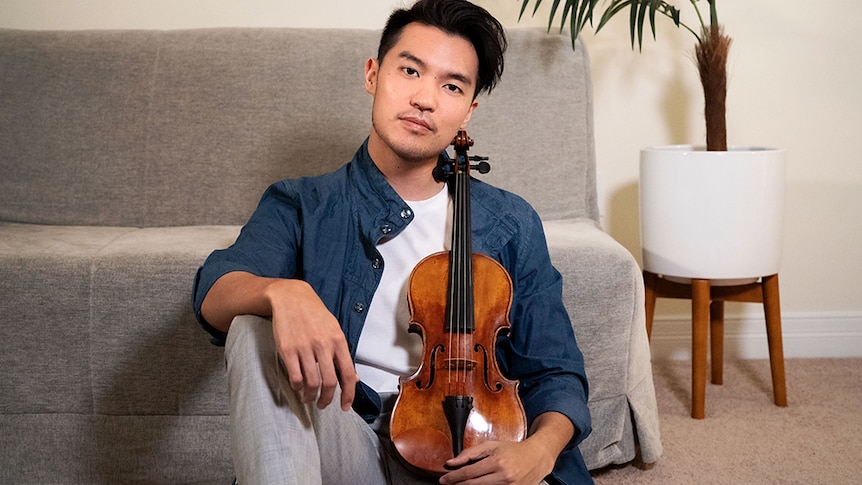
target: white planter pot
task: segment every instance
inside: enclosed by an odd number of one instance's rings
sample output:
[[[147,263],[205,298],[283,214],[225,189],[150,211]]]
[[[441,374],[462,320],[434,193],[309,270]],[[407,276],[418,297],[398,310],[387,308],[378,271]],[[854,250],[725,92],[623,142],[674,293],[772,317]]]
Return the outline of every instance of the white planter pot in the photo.
[[[725,284],[734,284],[738,281],[778,273],[781,261],[784,218],[785,156],[784,150],[760,148],[732,148],[726,152],[709,152],[689,146],[669,146],[642,149],[640,161],[640,214],[644,269],[653,273],[671,277],[725,280]]]

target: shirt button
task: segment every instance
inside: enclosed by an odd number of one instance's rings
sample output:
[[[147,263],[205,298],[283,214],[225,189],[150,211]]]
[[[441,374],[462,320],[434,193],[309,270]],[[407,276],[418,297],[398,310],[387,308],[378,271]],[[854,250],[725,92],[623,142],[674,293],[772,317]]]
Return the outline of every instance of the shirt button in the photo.
[[[388,234],[392,231],[392,227],[390,225],[386,224],[381,227],[381,232],[384,234]]]
[[[353,308],[356,313],[362,313],[364,310],[364,305],[361,303],[355,303],[354,307]]]
[[[412,211],[410,208],[406,208],[401,210],[400,215],[402,219],[409,219],[412,215]]]
[[[376,258],[372,260],[372,268],[376,270],[376,269],[380,269],[380,268],[382,265],[382,261],[380,258]]]

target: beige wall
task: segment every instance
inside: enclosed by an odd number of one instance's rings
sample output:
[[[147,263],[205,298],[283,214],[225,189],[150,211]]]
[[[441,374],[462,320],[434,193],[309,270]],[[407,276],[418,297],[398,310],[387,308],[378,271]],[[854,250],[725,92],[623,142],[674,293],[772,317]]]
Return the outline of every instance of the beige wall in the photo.
[[[782,273],[782,305],[785,314],[808,315],[837,314],[857,332],[862,324],[862,93],[862,48],[855,35],[862,8],[859,0],[830,0],[811,6],[788,7],[787,0],[739,0],[722,2],[720,15],[734,41],[730,63],[729,140],[734,145],[758,144],[786,148],[788,155],[788,191],[785,252]],[[676,143],[702,143],[700,90],[691,59],[692,36],[665,26],[659,31],[659,42],[646,41],[643,54],[630,51],[626,19],[621,17],[604,33],[588,40],[594,71],[597,142],[601,205],[606,229],[639,257],[637,202],[638,151],[643,146]],[[316,0],[308,2],[263,0],[0,0],[0,27],[32,29],[139,28],[167,29],[224,26],[380,27],[391,8],[406,3],[396,0]],[[525,25],[531,22],[516,23],[520,0],[477,1],[510,26]],[[666,316],[686,314],[688,306],[662,303],[658,310]]]

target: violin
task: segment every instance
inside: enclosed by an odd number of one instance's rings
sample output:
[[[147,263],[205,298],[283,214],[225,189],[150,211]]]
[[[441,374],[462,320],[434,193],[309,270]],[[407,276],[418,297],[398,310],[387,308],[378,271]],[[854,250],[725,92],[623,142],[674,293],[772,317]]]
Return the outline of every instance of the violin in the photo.
[[[408,302],[411,318],[408,331],[422,336],[423,353],[420,365],[412,376],[399,378],[400,390],[390,421],[391,439],[399,455],[408,466],[438,476],[448,471],[444,464],[465,449],[486,441],[522,441],[526,435],[526,418],[517,390],[518,382],[506,378],[500,372],[496,358],[497,337],[508,335],[510,325],[508,317],[512,302],[512,284],[510,276],[498,262],[485,255],[472,252],[470,192],[470,169],[475,168],[484,174],[490,169],[486,161],[471,168],[470,161],[485,160],[481,157],[468,157],[467,152],[473,142],[462,129],[453,141],[456,153],[455,159],[442,168],[454,200],[454,218],[451,250],[433,254],[421,260],[413,270],[408,283]]]

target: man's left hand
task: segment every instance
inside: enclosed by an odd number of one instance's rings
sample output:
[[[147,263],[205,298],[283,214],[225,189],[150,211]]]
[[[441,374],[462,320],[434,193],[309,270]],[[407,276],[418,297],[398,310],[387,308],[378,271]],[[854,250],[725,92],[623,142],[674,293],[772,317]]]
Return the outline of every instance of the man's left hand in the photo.
[[[489,441],[463,451],[459,456],[447,461],[446,465],[456,469],[440,478],[440,484],[460,484],[464,485],[499,484],[537,485],[552,471],[556,458],[550,455],[542,448],[526,441],[520,442],[498,442]]]
[[[563,415],[555,412],[548,412],[540,415],[533,422],[528,439],[518,442],[488,441],[469,448],[446,462],[447,466],[455,469],[441,477],[440,483],[448,485],[452,484],[469,485],[496,484],[536,485],[552,472],[558,456],[573,436],[574,428],[570,420]]]

